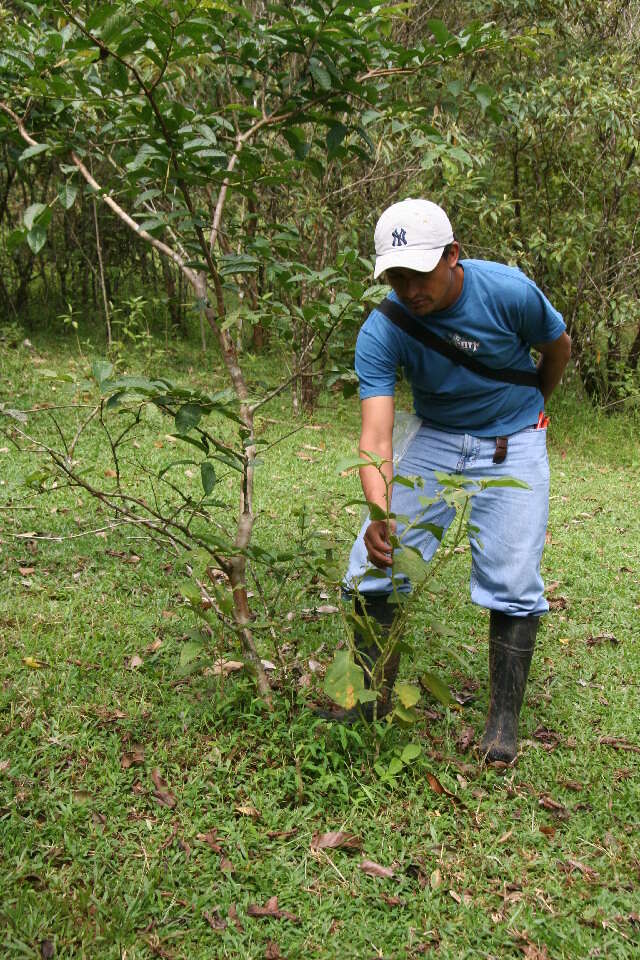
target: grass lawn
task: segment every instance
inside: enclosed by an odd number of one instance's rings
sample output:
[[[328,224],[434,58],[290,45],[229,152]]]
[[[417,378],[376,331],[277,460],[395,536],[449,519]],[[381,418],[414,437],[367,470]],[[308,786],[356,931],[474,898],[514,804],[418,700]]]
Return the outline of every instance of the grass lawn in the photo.
[[[206,667],[217,657],[239,659],[233,637],[218,633],[192,675],[180,671],[179,658],[195,618],[180,593],[185,562],[127,527],[93,534],[105,521],[85,495],[63,490],[37,497],[22,485],[35,462],[10,439],[15,421],[0,416],[0,871],[0,939],[2,958],[185,958],[447,958],[632,958],[640,956],[639,515],[639,418],[596,414],[569,390],[551,404],[552,501],[544,571],[553,609],[541,628],[521,723],[521,754],[512,769],[485,769],[478,764],[469,741],[481,733],[487,702],[487,613],[468,601],[468,550],[457,554],[444,573],[438,611],[456,637],[423,643],[419,613],[412,638],[420,654],[403,664],[402,678],[415,680],[426,668],[441,674],[465,705],[448,711],[423,695],[417,729],[390,731],[378,757],[363,732],[318,721],[303,705],[343,633],[339,616],[307,612],[337,601],[324,584],[293,576],[283,585],[275,639],[261,653],[275,663],[276,711],[267,713],[242,670],[222,680]],[[311,526],[340,536],[343,562],[358,524],[357,510],[343,505],[358,493],[357,478],[337,476],[336,461],[352,452],[358,429],[358,403],[327,392],[312,419],[293,421],[286,393],[265,408],[257,426],[266,440],[298,430],[267,453],[257,475],[256,542],[281,550],[297,535],[294,509],[304,502]],[[0,402],[13,409],[72,400],[74,385],[46,380],[42,370],[85,372],[90,364],[69,347],[35,338],[33,347],[0,343]],[[205,363],[185,350],[171,360],[172,376],[216,389],[225,386],[214,357]],[[422,744],[422,754],[391,780],[377,773],[409,740]],[[156,430],[141,453],[158,469],[176,449]],[[326,849],[311,839],[332,830],[350,834],[352,845]],[[83,451],[88,470],[104,471],[99,451]],[[235,488],[223,478],[219,495],[236,511]],[[27,424],[39,429],[44,417],[33,413]],[[269,375],[254,363],[255,383]],[[365,860],[391,870],[372,870],[362,869]]]

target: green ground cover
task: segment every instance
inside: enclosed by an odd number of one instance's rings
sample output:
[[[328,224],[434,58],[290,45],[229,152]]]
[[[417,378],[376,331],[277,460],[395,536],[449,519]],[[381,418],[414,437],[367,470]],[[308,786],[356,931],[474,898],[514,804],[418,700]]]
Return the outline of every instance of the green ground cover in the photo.
[[[276,711],[265,712],[242,670],[223,680],[204,669],[186,677],[179,673],[180,651],[194,620],[180,593],[181,561],[126,528],[85,536],[105,519],[70,492],[32,498],[21,483],[34,464],[6,435],[0,437],[0,940],[3,957],[123,958],[416,958],[631,958],[640,955],[639,618],[638,419],[597,415],[570,390],[551,403],[552,502],[544,571],[553,608],[541,631],[522,717],[522,752],[512,770],[482,769],[468,744],[481,730],[487,703],[487,614],[468,601],[468,551],[462,551],[446,569],[438,606],[456,638],[425,644],[417,661],[403,664],[404,679],[436,669],[464,703],[460,711],[446,710],[423,695],[420,725],[409,734],[395,729],[384,742],[378,762],[387,763],[410,739],[421,744],[422,754],[389,783],[377,775],[373,748],[359,732],[317,721],[303,705],[317,679],[312,668],[328,661],[342,630],[339,616],[304,612],[337,602],[321,583],[287,582],[280,602],[279,659],[270,645],[262,653],[275,661]],[[294,510],[304,501],[311,525],[340,534],[344,560],[359,517],[343,503],[357,493],[357,479],[337,476],[335,464],[353,450],[358,420],[357,401],[326,393],[312,419],[292,422],[287,397],[272,402],[258,426],[267,439],[301,428],[273,449],[258,474],[256,539],[269,546],[289,543],[297,530]],[[26,410],[42,401],[68,403],[74,387],[44,379],[42,369],[78,372],[90,365],[75,352],[33,337],[33,348],[2,344],[1,403]],[[185,351],[172,358],[173,377],[222,387],[218,366]],[[312,838],[334,830],[354,835],[354,847],[322,848]],[[211,657],[238,658],[231,637],[213,637]],[[149,448],[150,463],[162,464],[171,443]],[[373,876],[361,867],[366,860],[392,871],[392,876]],[[255,363],[254,380],[269,379],[265,364]],[[31,532],[74,539],[44,540],[20,536]]]

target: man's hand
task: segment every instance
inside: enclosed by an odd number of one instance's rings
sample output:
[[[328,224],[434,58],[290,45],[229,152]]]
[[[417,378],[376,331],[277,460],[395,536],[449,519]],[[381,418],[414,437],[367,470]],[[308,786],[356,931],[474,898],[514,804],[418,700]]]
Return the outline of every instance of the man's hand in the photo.
[[[369,559],[373,565],[379,568],[384,569],[392,565],[392,555],[393,551],[389,539],[389,533],[395,532],[396,526],[396,520],[390,520],[388,526],[386,521],[372,521],[365,532],[364,539]]]

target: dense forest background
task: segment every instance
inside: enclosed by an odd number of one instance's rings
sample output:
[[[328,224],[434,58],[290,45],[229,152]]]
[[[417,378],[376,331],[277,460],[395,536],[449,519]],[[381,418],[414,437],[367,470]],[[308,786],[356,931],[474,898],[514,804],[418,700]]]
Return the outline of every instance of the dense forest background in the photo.
[[[0,62],[0,301],[4,321],[29,331],[46,328],[63,336],[99,337],[116,360],[133,344],[193,337],[210,351],[211,332],[233,369],[244,351],[274,351],[294,375],[294,403],[310,409],[323,384],[339,379],[351,390],[350,357],[369,279],[373,224],[385,204],[417,194],[440,201],[448,211],[466,255],[517,264],[541,286],[566,318],[581,384],[590,400],[615,412],[637,394],[640,335],[638,228],[638,56],[640,9],[633,1],[575,2],[398,3],[386,6],[318,0],[309,4],[124,2],[100,5],[50,0],[45,3],[4,3],[0,8],[3,41]]]

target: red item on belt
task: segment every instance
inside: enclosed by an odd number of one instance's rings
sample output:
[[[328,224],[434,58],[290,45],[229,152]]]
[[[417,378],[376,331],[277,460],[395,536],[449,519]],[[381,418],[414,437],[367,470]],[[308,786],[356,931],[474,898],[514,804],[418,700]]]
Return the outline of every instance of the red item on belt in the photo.
[[[540,411],[536,427],[536,429],[544,429],[548,427],[549,422],[549,418],[545,415],[544,411]]]

